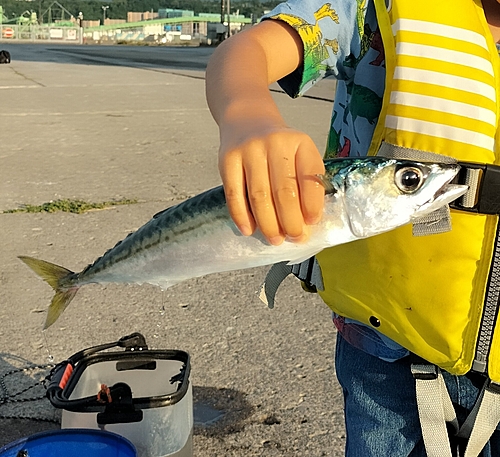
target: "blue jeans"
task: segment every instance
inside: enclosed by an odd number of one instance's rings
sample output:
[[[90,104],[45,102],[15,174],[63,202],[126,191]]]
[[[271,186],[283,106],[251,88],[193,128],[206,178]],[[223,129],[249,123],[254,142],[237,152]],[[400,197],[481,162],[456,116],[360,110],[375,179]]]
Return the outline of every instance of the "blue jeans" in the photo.
[[[337,377],[342,387],[344,396],[346,431],[346,457],[426,457],[419,420],[416,401],[415,382],[411,373],[409,357],[393,362],[387,362],[366,353],[346,342],[339,332],[337,333],[336,366]],[[453,376],[443,371],[446,384],[457,413],[458,420],[461,425],[475,402],[480,386],[478,382],[474,382],[464,376]],[[481,454],[481,457],[500,457],[500,432],[498,428]]]

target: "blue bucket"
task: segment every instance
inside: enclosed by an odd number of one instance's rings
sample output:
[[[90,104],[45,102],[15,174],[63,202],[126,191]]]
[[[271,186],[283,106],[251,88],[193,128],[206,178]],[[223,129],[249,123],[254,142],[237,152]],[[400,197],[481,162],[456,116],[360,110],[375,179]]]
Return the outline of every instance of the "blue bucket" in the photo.
[[[0,457],[49,457],[74,456],[97,457],[137,457],[136,449],[130,441],[123,437],[117,434],[105,431],[85,429],[63,429],[61,430],[38,433],[11,443],[5,446],[0,449]]]

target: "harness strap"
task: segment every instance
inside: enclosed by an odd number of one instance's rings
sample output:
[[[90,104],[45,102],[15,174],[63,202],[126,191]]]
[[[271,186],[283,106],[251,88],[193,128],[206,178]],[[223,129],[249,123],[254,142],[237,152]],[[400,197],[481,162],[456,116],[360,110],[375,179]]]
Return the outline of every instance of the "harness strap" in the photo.
[[[449,206],[447,205],[440,208],[427,215],[419,217],[412,222],[412,235],[416,237],[442,233],[447,232],[451,230],[451,218]]]
[[[432,364],[423,361],[411,364],[411,370],[416,382],[416,397],[423,439],[428,457],[448,457],[459,455],[458,449],[454,449],[450,446],[449,433],[451,427],[452,443],[458,439],[467,443],[463,457],[478,457],[500,422],[500,385],[488,380],[480,393],[472,410],[466,420],[460,428],[457,420],[455,411],[439,368]]]
[[[478,169],[466,168],[465,171],[466,175],[464,180],[465,184],[469,186],[469,190],[461,198],[460,205],[466,208],[473,208],[476,204],[476,197],[479,186],[481,171]]]
[[[469,162],[458,162],[461,167],[461,169],[457,177],[458,183],[469,185],[469,191],[461,197],[449,205],[455,209],[483,214],[500,215],[500,166],[489,164],[485,164]]]
[[[464,457],[475,457],[479,455],[500,422],[500,385],[492,382],[488,381],[483,388],[469,416],[462,426],[458,434],[459,437],[468,438],[468,442]]]
[[[393,159],[411,160],[425,162],[452,163],[457,163],[457,159],[452,157],[411,148],[399,146],[386,142],[382,142],[377,155]]]
[[[416,382],[416,394],[417,404],[424,443],[426,451],[428,457],[452,457],[452,453],[448,436],[447,422],[451,424],[455,434],[458,430],[458,423],[453,405],[447,391],[442,374],[440,369],[433,364],[425,363],[415,363],[411,365],[411,370]]]

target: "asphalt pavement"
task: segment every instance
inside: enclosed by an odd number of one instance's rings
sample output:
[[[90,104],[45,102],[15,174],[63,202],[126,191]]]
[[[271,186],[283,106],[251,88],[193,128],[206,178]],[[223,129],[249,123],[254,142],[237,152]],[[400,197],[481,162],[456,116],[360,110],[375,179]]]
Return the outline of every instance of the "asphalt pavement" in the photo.
[[[38,431],[58,429],[60,413],[43,397],[44,389],[38,384],[52,365],[87,347],[110,342],[133,332],[142,332],[151,348],[186,350],[191,356],[194,405],[220,413],[215,422],[195,414],[194,456],[343,456],[344,432],[341,393],[335,378],[334,361],[335,333],[329,310],[316,295],[305,293],[295,279],[287,279],[279,291],[275,310],[266,309],[256,295],[267,269],[261,268],[197,278],[163,291],[152,286],[90,285],[83,288],[56,324],[42,333],[45,312],[53,292],[16,258],[20,255],[34,256],[79,271],[159,211],[220,183],[217,167],[218,131],[207,107],[204,94],[204,69],[212,48],[123,47],[16,44],[2,42],[0,48],[11,51],[12,64],[0,65],[0,232],[3,238],[0,247],[0,389],[4,401],[0,405],[0,446]],[[273,85],[273,95],[290,125],[308,132],[321,150],[325,146],[334,82],[325,80],[307,96],[293,101]],[[62,212],[5,212],[31,205],[38,205],[62,199],[99,203],[128,199],[136,202],[77,214]]]

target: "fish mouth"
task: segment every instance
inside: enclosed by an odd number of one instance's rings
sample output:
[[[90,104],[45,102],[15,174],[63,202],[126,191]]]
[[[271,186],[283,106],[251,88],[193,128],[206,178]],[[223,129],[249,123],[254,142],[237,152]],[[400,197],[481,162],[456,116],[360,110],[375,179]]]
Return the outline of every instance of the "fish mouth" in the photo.
[[[444,184],[434,196],[433,198],[429,200],[426,204],[422,205],[419,209],[414,215],[414,217],[420,217],[431,213],[452,202],[463,195],[469,190],[469,186],[465,185],[455,184],[449,182]]]

